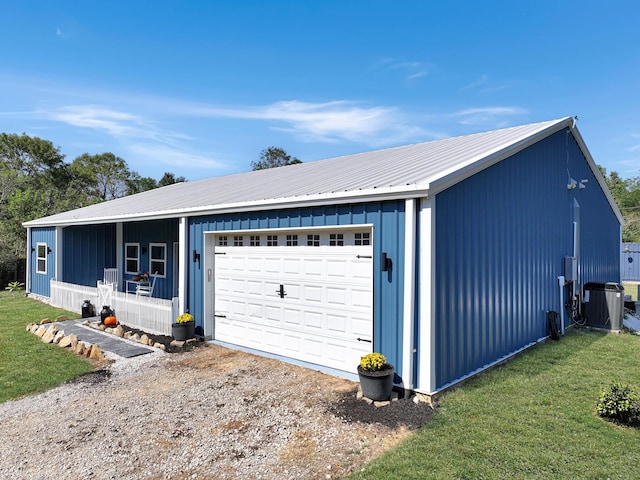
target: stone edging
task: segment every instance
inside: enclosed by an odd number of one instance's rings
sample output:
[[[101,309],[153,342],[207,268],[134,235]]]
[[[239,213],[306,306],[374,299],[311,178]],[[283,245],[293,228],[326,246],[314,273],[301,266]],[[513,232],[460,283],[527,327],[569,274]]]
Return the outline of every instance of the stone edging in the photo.
[[[57,325],[53,324],[48,326],[44,324],[51,323],[51,319],[43,319],[40,324],[32,323],[27,325],[26,330],[38,336],[44,343],[51,344],[55,344],[62,348],[69,348],[70,351],[88,358],[99,361],[107,361],[102,351],[98,345],[80,341],[75,334],[65,335],[63,330],[59,330]],[[69,320],[65,317],[58,317],[56,321]]]

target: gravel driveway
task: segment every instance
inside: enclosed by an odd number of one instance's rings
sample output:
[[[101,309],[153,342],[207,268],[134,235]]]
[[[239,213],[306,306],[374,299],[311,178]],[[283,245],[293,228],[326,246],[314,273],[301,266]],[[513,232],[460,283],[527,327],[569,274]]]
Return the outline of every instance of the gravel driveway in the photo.
[[[208,345],[183,354],[168,354],[159,351],[131,359],[119,359],[106,368],[45,393],[0,404],[0,436],[3,440],[0,478],[23,479],[51,479],[84,478],[107,479],[284,479],[316,479],[339,478],[379,455],[427,421],[432,409],[405,399],[379,409],[355,399],[356,383],[281,362],[213,345]]]

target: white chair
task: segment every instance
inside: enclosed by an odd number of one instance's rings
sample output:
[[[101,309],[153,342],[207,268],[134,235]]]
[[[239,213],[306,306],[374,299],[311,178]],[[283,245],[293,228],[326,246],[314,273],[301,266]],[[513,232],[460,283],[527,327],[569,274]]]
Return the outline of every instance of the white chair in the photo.
[[[103,284],[111,284],[114,291],[117,290],[118,278],[118,268],[105,268],[104,271]]]
[[[150,283],[151,284],[143,285],[138,284],[136,287],[136,296],[145,296],[152,297],[157,277],[157,270],[153,275],[151,275],[152,279]]]
[[[112,305],[112,292],[117,291],[118,275],[118,268],[104,268],[103,280],[97,280],[98,301],[98,305]]]

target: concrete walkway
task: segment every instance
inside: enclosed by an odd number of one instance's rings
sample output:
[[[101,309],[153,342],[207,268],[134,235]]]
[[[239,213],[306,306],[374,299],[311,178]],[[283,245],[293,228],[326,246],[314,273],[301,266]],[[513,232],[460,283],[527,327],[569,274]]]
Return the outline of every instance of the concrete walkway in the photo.
[[[59,322],[55,322],[59,330],[63,330],[66,335],[72,334],[77,336],[80,341],[98,345],[104,351],[110,352],[125,358],[129,358],[153,352],[153,350],[147,347],[135,344],[135,343],[115,335],[106,333],[81,324],[86,321],[98,321],[99,317],[88,318]]]

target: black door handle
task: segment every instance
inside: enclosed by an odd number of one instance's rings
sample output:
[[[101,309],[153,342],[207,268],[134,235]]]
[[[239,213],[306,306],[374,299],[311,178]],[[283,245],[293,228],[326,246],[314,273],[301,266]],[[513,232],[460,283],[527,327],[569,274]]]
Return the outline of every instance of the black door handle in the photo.
[[[281,297],[279,298],[284,298],[287,294],[284,290],[284,285],[282,284],[280,284],[280,288],[275,292]]]

